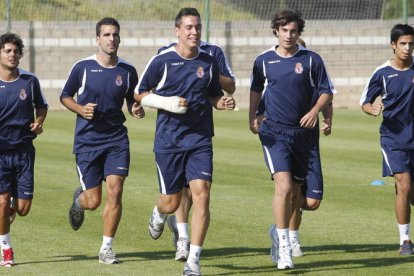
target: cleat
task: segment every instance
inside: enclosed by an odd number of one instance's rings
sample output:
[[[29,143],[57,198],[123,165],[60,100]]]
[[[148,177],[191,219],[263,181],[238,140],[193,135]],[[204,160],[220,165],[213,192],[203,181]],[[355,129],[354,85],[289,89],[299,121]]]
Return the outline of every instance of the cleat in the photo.
[[[75,202],[76,199],[83,191],[81,187],[79,187],[74,191],[73,196],[73,202],[71,208],[70,207],[68,218],[69,218],[69,222],[73,230],[77,231],[82,225],[84,220],[84,211],[79,209],[76,205]]]
[[[294,268],[293,262],[292,261],[291,248],[289,247],[279,247],[278,261],[277,268],[282,270]]]
[[[149,233],[151,237],[155,240],[159,238],[162,235],[164,228],[165,221],[164,223],[160,223],[155,220],[154,214],[153,214],[150,219],[148,227]]]
[[[99,263],[106,264],[120,264],[121,262],[120,260],[116,258],[116,256],[115,251],[111,248],[113,247],[108,247],[101,249],[101,251],[99,253]]]
[[[175,257],[176,262],[177,261],[183,262],[187,261],[188,255],[189,255],[190,243],[188,239],[183,238],[179,238],[177,242],[177,249]]]
[[[170,230],[173,234],[172,241],[174,248],[177,249],[177,244],[179,239],[179,235],[176,222],[176,218],[175,215],[172,215],[167,218],[167,224]]]
[[[412,240],[405,240],[401,246],[399,252],[400,255],[412,255],[413,253],[413,245],[411,241]]]
[[[183,276],[200,276],[202,275],[200,271],[200,266],[198,260],[197,262],[191,263],[191,264],[187,262],[186,263],[184,267]]]
[[[12,247],[7,249],[3,249],[2,252],[2,260],[0,264],[0,266],[5,267],[10,267],[15,265],[14,260],[14,255]]]
[[[292,242],[291,244],[292,252],[292,256],[295,257],[302,257],[304,255],[301,249],[301,246],[299,242]]]
[[[270,255],[272,260],[274,264],[278,264],[278,258],[279,242],[276,229],[276,224],[275,226],[274,224],[270,226],[269,231],[269,236],[271,240],[272,243],[270,251]]]
[[[14,221],[16,217],[17,212],[15,206],[15,202],[14,197],[11,197],[10,200],[10,204],[9,217],[10,223],[11,225]]]

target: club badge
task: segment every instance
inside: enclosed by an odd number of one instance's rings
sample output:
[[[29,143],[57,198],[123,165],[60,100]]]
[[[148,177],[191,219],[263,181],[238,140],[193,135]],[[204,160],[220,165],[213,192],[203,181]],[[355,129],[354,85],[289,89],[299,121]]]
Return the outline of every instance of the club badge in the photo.
[[[295,66],[295,73],[297,74],[301,74],[303,71],[303,67],[301,63],[296,63]]]
[[[21,100],[25,100],[27,98],[27,94],[25,89],[21,89],[19,93],[19,97]]]
[[[122,76],[120,75],[116,75],[115,82],[115,83],[117,86],[121,86],[123,82],[122,80]]]
[[[200,65],[197,70],[197,76],[198,78],[202,78],[204,75],[204,71],[202,67]]]

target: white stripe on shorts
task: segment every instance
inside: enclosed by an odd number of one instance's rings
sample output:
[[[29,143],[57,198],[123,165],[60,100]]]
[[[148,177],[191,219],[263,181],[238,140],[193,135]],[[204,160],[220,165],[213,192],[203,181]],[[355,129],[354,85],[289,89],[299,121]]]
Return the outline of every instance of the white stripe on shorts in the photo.
[[[392,176],[394,174],[392,168],[390,166],[386,152],[384,151],[382,147],[381,146],[381,150],[385,161],[391,173]]]
[[[166,194],[166,189],[165,184],[162,173],[158,165],[158,163],[156,163],[159,176],[160,185],[161,189],[161,193],[164,194]]]
[[[273,164],[270,154],[268,150],[264,145],[263,148],[265,152],[266,158],[268,165],[270,171],[272,175],[275,173],[274,165]]]
[[[79,177],[79,181],[82,187],[82,190],[85,191],[86,189],[85,182],[84,184],[82,177],[83,179],[83,176],[79,167],[80,166],[76,166],[77,168],[78,173]]]

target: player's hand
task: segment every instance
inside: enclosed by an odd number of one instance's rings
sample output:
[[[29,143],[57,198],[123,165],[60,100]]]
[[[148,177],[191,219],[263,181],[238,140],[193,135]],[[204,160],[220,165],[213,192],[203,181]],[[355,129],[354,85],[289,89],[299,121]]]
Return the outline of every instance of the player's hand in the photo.
[[[31,131],[35,133],[36,135],[40,135],[43,131],[43,129],[42,124],[35,122],[30,124]]]
[[[313,110],[315,109],[311,109],[308,113],[303,116],[300,121],[300,126],[304,128],[311,128],[315,127],[316,124],[318,119],[318,113]]]
[[[379,102],[377,103],[373,103],[371,106],[371,115],[375,116],[379,116],[381,113],[383,109],[383,103]]]
[[[88,120],[89,120],[93,119],[94,113],[95,107],[96,109],[97,104],[93,103],[89,103],[84,106],[83,107],[82,111],[81,116]]]
[[[325,136],[327,136],[331,134],[331,131],[332,123],[331,119],[325,119],[322,121],[322,125],[321,130]]]
[[[143,107],[139,103],[135,102],[134,102],[131,108],[131,113],[134,117],[139,118],[141,119],[145,117],[145,111]]]
[[[220,100],[222,104],[223,108],[223,109],[228,110],[234,110],[235,106],[235,101],[233,97],[229,96],[222,96]]]
[[[260,124],[265,120],[267,119],[262,115],[260,115],[256,117],[250,124],[250,129],[253,134],[257,134],[259,132]]]
[[[187,107],[188,109],[188,103],[186,99],[182,97],[179,97],[179,106],[182,107]]]

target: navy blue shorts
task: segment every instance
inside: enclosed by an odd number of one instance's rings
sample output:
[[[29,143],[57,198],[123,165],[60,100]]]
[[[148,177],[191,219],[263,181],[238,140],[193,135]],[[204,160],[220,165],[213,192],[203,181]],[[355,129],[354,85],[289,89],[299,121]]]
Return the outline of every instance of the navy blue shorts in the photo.
[[[268,168],[272,176],[278,172],[290,172],[292,176],[293,181],[299,183],[304,183],[308,168],[308,163],[310,152],[310,150],[315,143],[315,139],[311,129],[297,128],[284,128],[268,122],[268,120],[264,120],[260,126],[259,133],[260,140],[261,140],[264,153],[264,158]]]
[[[390,146],[382,144],[381,148],[383,156],[383,176],[392,176],[396,173],[402,173],[406,172],[410,173],[411,177],[414,178],[414,150],[408,150],[396,149]]]
[[[0,152],[0,193],[10,192],[13,197],[23,199],[32,199],[34,190],[34,174],[35,152],[34,145],[30,144],[22,146],[18,149],[8,150]]]
[[[313,199],[322,200],[323,196],[323,179],[321,162],[320,157],[319,147],[316,146],[311,149],[310,154],[308,171],[306,177],[305,183],[302,187],[302,194],[307,197]]]
[[[180,191],[184,187],[188,187],[190,181],[200,179],[212,182],[213,164],[212,162],[213,158],[213,153],[212,148],[210,145],[182,152],[168,153],[155,153],[155,158],[156,162],[160,193],[165,194],[174,194]]]
[[[95,151],[76,154],[76,162],[79,179],[81,185],[84,191],[95,187],[101,185],[103,180],[109,175],[115,175],[128,176],[130,161],[130,152],[128,144],[120,144],[112,147]]]

